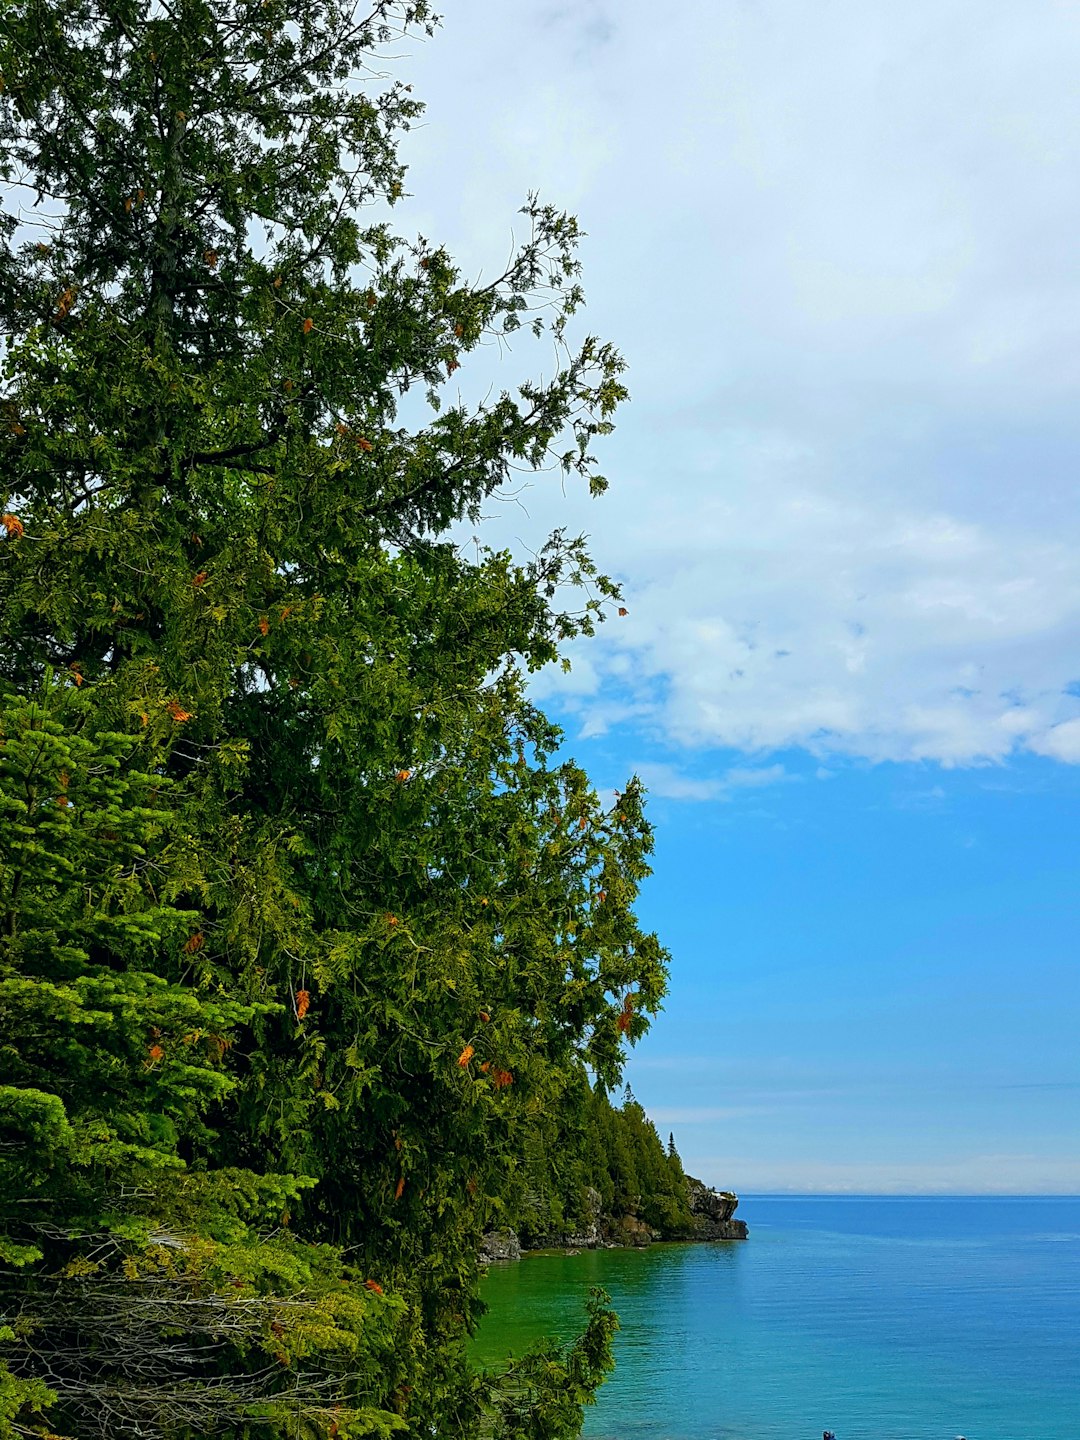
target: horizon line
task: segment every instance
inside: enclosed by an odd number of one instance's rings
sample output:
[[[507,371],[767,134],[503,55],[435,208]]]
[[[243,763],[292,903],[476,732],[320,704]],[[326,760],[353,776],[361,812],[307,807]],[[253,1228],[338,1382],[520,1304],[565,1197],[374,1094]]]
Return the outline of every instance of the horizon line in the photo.
[[[1072,1191],[1004,1192],[991,1191],[975,1192],[914,1191],[910,1192],[868,1191],[845,1190],[839,1191],[789,1190],[749,1191],[736,1191],[740,1199],[859,1199],[904,1200],[949,1200],[958,1199],[981,1200],[1044,1200],[1065,1199],[1080,1200],[1080,1193]]]

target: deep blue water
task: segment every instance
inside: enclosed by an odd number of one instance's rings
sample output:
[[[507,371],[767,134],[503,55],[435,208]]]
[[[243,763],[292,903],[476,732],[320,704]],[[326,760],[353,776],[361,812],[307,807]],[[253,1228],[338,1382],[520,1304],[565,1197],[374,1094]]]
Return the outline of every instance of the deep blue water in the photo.
[[[572,1334],[589,1284],[601,1284],[611,1293],[621,1319],[616,1372],[587,1418],[585,1434],[595,1440],[818,1440],[825,1428],[849,1440],[1080,1440],[1080,1199],[905,1199],[748,1197],[738,1211],[752,1229],[745,1243],[529,1256],[515,1264],[493,1267],[484,1286],[490,1308],[479,1339],[485,1360],[520,1350],[538,1334]]]

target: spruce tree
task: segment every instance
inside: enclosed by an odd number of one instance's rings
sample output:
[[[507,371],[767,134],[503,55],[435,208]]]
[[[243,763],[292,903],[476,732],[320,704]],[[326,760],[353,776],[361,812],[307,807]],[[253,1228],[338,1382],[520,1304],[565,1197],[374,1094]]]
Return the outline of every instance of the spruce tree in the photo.
[[[583,1066],[611,1085],[663,994],[665,954],[632,913],[652,841],[636,784],[605,808],[527,693],[526,678],[619,599],[578,540],[557,533],[532,561],[459,549],[447,535],[522,466],[559,470],[602,492],[591,449],[623,395],[618,353],[593,337],[570,343],[580,296],[574,219],[530,200],[527,239],[497,280],[470,285],[442,247],[396,235],[387,219],[404,188],[395,142],[420,111],[405,85],[372,81],[381,48],[432,22],[426,3],[313,1],[295,14],[282,0],[10,0],[0,17],[0,174],[7,186],[0,252],[0,678],[9,812],[23,829],[6,865],[0,1002],[6,1027],[34,1014],[26,1039],[0,1056],[0,1095],[24,1155],[5,1175],[0,1313],[0,1437],[45,1425],[75,1436],[469,1434],[483,1421],[496,1433],[567,1434],[608,1364],[611,1314],[598,1305],[579,1351],[506,1392],[470,1373],[464,1343],[476,1317],[476,1239],[505,1204],[508,1178],[537,1108],[579,1103]],[[528,326],[553,341],[557,367],[468,409],[454,397],[454,373],[484,340]],[[428,410],[410,429],[398,412],[411,391]]]

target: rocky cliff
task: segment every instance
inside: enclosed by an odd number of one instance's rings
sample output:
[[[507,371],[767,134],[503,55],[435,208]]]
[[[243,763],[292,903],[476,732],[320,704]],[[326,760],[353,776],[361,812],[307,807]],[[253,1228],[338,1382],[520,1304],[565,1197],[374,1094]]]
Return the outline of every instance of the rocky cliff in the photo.
[[[734,1193],[717,1191],[698,1180],[688,1176],[687,1181],[690,1197],[690,1209],[695,1222],[695,1229],[691,1238],[706,1240],[722,1240],[745,1239],[748,1235],[748,1228],[745,1222],[733,1218],[739,1200]]]
[[[603,1248],[644,1247],[663,1237],[635,1215],[609,1216],[600,1212],[601,1196],[591,1186],[586,1192],[586,1219],[576,1232],[538,1237],[528,1248],[573,1250]],[[739,1199],[733,1192],[716,1190],[691,1177],[686,1177],[693,1225],[689,1231],[670,1238],[705,1241],[728,1241],[748,1238],[748,1228],[745,1222],[733,1218]],[[518,1235],[512,1230],[491,1231],[484,1236],[480,1255],[483,1264],[520,1258],[523,1251]]]

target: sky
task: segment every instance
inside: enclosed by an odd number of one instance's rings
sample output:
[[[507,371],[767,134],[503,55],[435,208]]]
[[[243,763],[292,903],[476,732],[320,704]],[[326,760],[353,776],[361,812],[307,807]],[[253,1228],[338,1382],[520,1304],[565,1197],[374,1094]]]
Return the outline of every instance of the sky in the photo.
[[[1080,5],[1071,0],[818,0],[684,0],[664,10],[642,0],[448,0],[442,31],[398,46],[388,69],[411,82],[428,113],[404,146],[411,173],[396,225],[444,244],[473,276],[499,273],[530,189],[577,214],[584,228],[585,325],[624,351],[632,399],[599,454],[612,489],[598,502],[547,474],[493,507],[483,538],[525,549],[557,525],[588,533],[596,560],[623,583],[628,613],[573,649],[571,675],[541,674],[535,690],[601,789],[639,773],[648,786],[658,848],[639,912],[673,954],[668,1002],[627,1068],[635,1093],[696,1175],[741,1192],[1080,1193],[1078,801],[1080,797],[1080,403]],[[508,388],[537,368],[525,341],[492,372]]]

